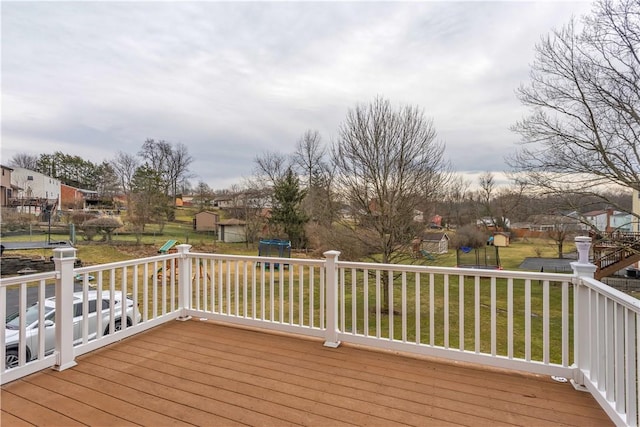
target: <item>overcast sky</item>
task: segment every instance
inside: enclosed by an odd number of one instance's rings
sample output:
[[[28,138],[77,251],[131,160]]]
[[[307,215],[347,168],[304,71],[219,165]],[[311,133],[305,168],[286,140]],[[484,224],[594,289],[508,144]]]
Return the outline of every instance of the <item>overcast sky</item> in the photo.
[[[136,154],[147,137],[185,144],[194,158],[191,171],[214,189],[225,188],[252,174],[255,156],[267,151],[291,152],[306,129],[318,130],[327,145],[336,140],[337,130],[350,108],[370,101],[378,95],[389,99],[393,105],[418,105],[433,122],[455,170],[469,174],[506,170],[504,155],[514,150],[519,137],[508,128],[526,113],[515,96],[516,87],[527,82],[535,46],[541,36],[590,10],[590,2],[319,2],[1,2],[2,26],[2,140],[0,161],[6,165],[16,153],[42,154],[60,151],[96,162],[112,159],[118,151]]]

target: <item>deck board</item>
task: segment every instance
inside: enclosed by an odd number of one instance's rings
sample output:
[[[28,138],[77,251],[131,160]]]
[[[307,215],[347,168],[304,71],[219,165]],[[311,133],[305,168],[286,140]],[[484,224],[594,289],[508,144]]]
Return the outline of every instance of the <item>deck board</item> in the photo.
[[[359,425],[435,425],[439,426],[468,425],[543,425],[594,426],[613,425],[590,394],[576,391],[568,384],[556,383],[547,377],[378,351],[347,345],[334,349],[324,347],[319,340],[232,327],[193,320],[188,322],[171,322],[78,358],[78,365],[62,372],[46,370],[3,386],[0,398],[0,424],[5,425],[187,425],[318,425],[322,426]]]

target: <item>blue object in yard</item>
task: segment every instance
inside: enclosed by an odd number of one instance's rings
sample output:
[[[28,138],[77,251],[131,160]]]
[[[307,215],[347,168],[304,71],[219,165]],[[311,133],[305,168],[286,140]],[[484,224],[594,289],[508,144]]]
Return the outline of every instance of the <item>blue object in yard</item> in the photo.
[[[291,258],[291,243],[289,240],[273,239],[263,239],[265,240],[260,240],[258,250],[259,248],[259,256],[266,257]],[[279,263],[274,263],[274,268],[279,270]],[[265,262],[265,267],[269,268],[270,264],[271,263]],[[289,264],[284,264],[284,267],[287,268]],[[261,263],[257,263],[258,267]]]

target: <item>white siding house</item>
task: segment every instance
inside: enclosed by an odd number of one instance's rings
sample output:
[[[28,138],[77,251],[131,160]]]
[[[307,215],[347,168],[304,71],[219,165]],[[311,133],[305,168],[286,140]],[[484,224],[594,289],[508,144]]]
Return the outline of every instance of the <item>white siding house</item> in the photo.
[[[584,220],[598,230],[603,232],[618,231],[632,231],[632,215],[628,213],[619,211],[614,211],[612,208],[607,210],[592,211],[583,214]]]
[[[640,216],[640,192],[634,189],[632,196],[632,210],[633,214]],[[632,219],[632,230],[630,231],[636,232],[640,232],[640,222],[635,215]]]
[[[24,201],[26,203],[18,203],[18,211],[30,200],[41,199],[47,201],[49,205],[55,205],[55,210],[60,210],[61,202],[61,181],[35,171],[18,167],[14,167],[11,176],[11,184],[19,189],[13,194],[14,198]],[[30,208],[35,206],[37,211],[31,213],[41,214],[40,208],[33,204]]]

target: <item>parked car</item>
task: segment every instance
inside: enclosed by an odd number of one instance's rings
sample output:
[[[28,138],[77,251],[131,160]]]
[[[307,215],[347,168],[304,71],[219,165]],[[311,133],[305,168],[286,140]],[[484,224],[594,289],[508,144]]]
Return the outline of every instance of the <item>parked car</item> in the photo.
[[[110,334],[110,313],[111,291],[103,291],[100,297],[97,291],[89,291],[87,296],[88,312],[88,340],[95,339],[97,335],[98,318],[97,308],[100,304],[102,320],[103,335]],[[5,364],[7,368],[18,366],[19,360],[18,352],[19,342],[20,314],[17,312],[7,317],[5,334],[6,356]],[[26,327],[26,361],[37,359],[39,348],[39,337],[38,320],[40,308],[38,302],[28,308],[25,313]],[[114,330],[118,332],[122,327],[123,300],[126,304],[125,310],[127,326],[132,326],[134,317],[137,321],[141,321],[141,315],[137,307],[131,299],[123,295],[122,291],[113,292],[114,315]],[[51,354],[55,348],[55,297],[51,297],[44,300],[44,330],[45,334],[44,345],[45,355]],[[83,326],[83,292],[77,292],[73,294],[74,300],[73,308],[74,312],[73,327],[74,345],[80,344],[82,340]]]

